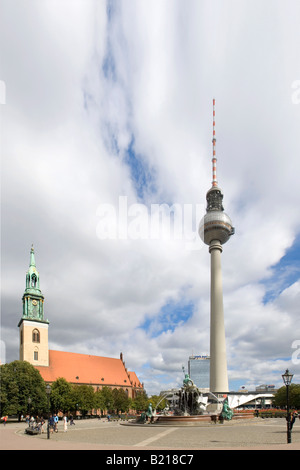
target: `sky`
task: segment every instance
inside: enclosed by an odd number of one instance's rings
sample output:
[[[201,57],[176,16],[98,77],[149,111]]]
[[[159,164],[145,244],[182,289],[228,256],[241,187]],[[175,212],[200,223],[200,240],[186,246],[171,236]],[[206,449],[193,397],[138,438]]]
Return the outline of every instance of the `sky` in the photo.
[[[300,288],[300,187],[297,179],[300,172],[300,31],[299,27],[300,7],[298,0],[187,0],[106,0],[0,0],[1,274],[1,340],[2,362],[19,358],[19,334],[17,325],[22,315],[22,299],[32,243],[45,301],[45,316],[49,321],[49,349],[112,357],[123,355],[127,368],[136,372],[149,395],[181,385],[190,355],[209,354],[210,254],[196,232],[206,206],[206,194],[212,182],[212,99],[216,99],[217,178],[224,195],[223,205],[235,228],[235,234],[224,247],[222,255],[223,290],[229,388],[236,391],[241,387],[251,390],[261,384],[283,385],[281,376],[288,367],[296,383],[300,381],[300,325],[299,314]]]

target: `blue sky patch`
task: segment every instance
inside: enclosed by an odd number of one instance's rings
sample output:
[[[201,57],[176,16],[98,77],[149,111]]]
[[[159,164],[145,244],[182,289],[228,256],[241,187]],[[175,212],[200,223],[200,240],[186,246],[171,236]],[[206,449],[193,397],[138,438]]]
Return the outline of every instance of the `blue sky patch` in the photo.
[[[141,328],[151,335],[152,338],[157,337],[165,331],[174,331],[181,322],[185,322],[193,315],[194,311],[194,304],[191,302],[184,303],[182,302],[177,303],[171,301],[163,306],[157,316],[153,318],[147,318],[141,326]]]
[[[267,289],[264,299],[264,303],[267,303],[276,299],[281,292],[294,283],[299,279],[300,275],[300,235],[298,235],[291,248],[288,249],[286,253],[277,264],[272,267],[273,274],[271,278],[263,282]]]
[[[130,169],[132,181],[138,197],[143,200],[146,194],[151,194],[155,193],[156,189],[155,180],[155,173],[153,169],[149,167],[149,166],[145,159],[140,155],[135,152],[134,147],[134,138],[132,138],[131,142],[125,154],[124,160]]]

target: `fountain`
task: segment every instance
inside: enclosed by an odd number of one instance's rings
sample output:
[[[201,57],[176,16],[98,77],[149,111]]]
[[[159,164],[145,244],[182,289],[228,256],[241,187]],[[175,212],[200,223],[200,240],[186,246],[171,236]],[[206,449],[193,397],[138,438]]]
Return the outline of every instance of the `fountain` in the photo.
[[[189,374],[185,374],[182,387],[174,393],[177,397],[177,402],[173,409],[173,414],[165,413],[156,416],[155,423],[159,424],[180,425],[192,425],[199,424],[199,422],[211,421],[213,415],[207,411],[208,397],[204,397],[202,393],[190,378]],[[169,394],[166,394],[162,397],[164,398]]]
[[[164,398],[173,398],[173,403],[170,410],[168,405],[161,414],[157,414],[156,409],[152,409],[152,404],[150,403],[147,410],[140,415],[135,421],[127,424],[145,424],[179,426],[190,426],[211,423],[223,423],[227,421],[239,419],[252,418],[254,415],[250,413],[242,413],[234,414],[233,410],[229,405],[229,397],[223,394],[220,399],[211,392],[205,392],[205,394],[198,388],[190,378],[189,374],[185,374],[184,380],[181,388],[173,391],[171,396],[170,391],[166,392],[161,396],[161,400],[157,403],[156,408]],[[250,395],[250,399],[254,398]]]
[[[174,410],[174,414],[178,416],[182,416],[201,415],[206,411],[207,401],[202,394],[198,388],[190,378],[188,374],[185,374],[185,377],[183,381],[183,385],[178,392],[179,399],[178,402],[178,406]]]

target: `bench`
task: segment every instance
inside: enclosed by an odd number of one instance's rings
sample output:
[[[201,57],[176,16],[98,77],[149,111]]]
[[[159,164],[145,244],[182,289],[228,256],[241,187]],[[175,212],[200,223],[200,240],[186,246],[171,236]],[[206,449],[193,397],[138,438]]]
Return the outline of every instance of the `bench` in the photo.
[[[38,429],[28,428],[26,430],[25,428],[25,433],[32,435],[36,435],[39,434],[39,430]]]

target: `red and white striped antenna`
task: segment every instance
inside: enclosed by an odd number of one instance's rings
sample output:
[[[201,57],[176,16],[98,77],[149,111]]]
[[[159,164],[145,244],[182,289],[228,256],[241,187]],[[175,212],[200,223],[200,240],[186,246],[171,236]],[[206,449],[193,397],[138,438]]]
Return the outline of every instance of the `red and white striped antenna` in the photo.
[[[213,145],[213,155],[212,162],[213,178],[212,185],[213,187],[217,187],[218,186],[217,179],[217,171],[216,167],[217,167],[216,148],[216,141],[215,122],[215,99],[213,99],[213,137],[212,141]]]

